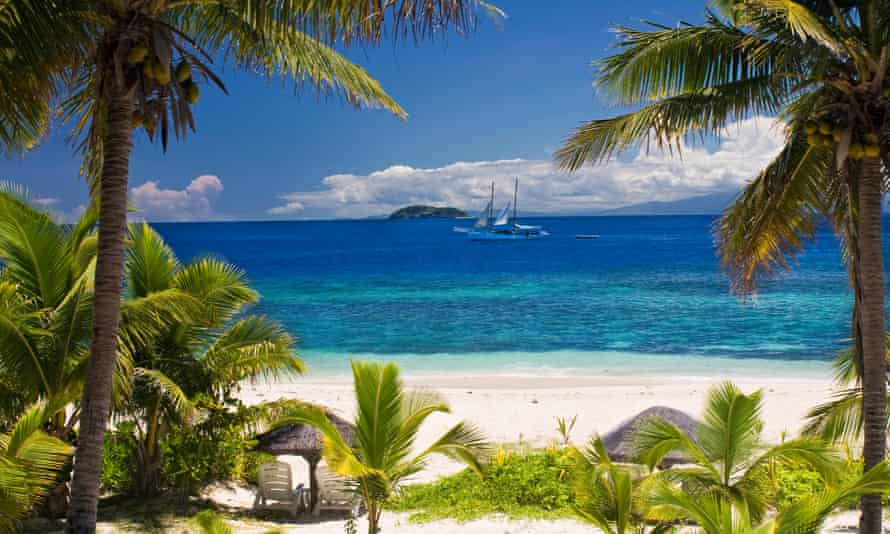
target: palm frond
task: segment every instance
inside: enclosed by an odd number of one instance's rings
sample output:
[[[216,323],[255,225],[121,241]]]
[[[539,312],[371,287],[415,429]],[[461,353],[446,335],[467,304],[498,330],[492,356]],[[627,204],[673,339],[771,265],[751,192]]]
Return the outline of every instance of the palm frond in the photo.
[[[474,30],[479,3],[475,0],[399,0],[383,4],[373,0],[299,0],[293,1],[271,0],[240,0],[236,5],[240,14],[250,21],[251,26],[261,29],[266,35],[274,35],[274,31],[281,24],[294,23],[300,30],[329,42],[376,44],[388,36],[397,39],[410,36],[416,40],[443,36],[450,27],[461,33]]]
[[[234,265],[215,258],[203,258],[194,261],[183,267],[176,274],[172,286],[188,294],[202,304],[201,316],[206,318],[207,325],[220,325],[232,317],[245,305],[257,301],[258,294],[248,286],[245,273]]]
[[[492,446],[483,432],[477,426],[462,420],[448,430],[416,457],[412,463],[416,464],[424,462],[428,457],[434,454],[440,454],[466,465],[481,476],[483,472],[480,462],[487,458],[492,450]]]
[[[697,444],[681,429],[672,423],[658,418],[652,418],[645,421],[634,435],[634,447],[636,451],[637,460],[646,465],[652,470],[659,464],[668,453],[676,451],[686,454],[698,464],[709,470],[716,480],[720,479],[719,473],[711,466],[709,454]]]
[[[774,62],[757,62],[751,57],[754,46],[753,37],[739,28],[723,22],[709,12],[703,25],[694,25],[682,23],[676,27],[667,27],[649,22],[644,30],[622,26],[615,28],[618,37],[617,52],[596,63],[598,74],[595,85],[621,104],[638,104],[691,93],[755,78],[764,79],[782,67]],[[789,91],[792,85],[787,80],[784,88]]]
[[[63,298],[71,273],[71,257],[67,249],[67,241],[65,233],[61,226],[54,222],[49,215],[35,209],[28,204],[27,197],[22,197],[5,185],[0,194],[0,262],[4,263],[6,275],[17,282],[23,292],[33,298],[38,299],[42,306],[53,307]]]
[[[806,417],[807,421],[802,431],[803,435],[815,436],[833,443],[844,442],[861,438],[863,427],[862,408],[862,396],[861,389],[857,387],[845,389],[834,393],[832,399],[813,408],[808,412]]]
[[[393,464],[393,459],[397,463],[401,458],[392,458],[392,437],[398,435],[401,423],[403,395],[404,388],[398,367],[394,363],[366,362],[352,361],[352,367],[357,405],[356,432],[362,459],[368,466],[379,469]]]
[[[760,442],[762,394],[759,390],[745,396],[733,383],[726,382],[709,389],[702,423],[698,427],[697,436],[702,448],[709,453],[711,461],[717,461],[723,468],[722,479],[725,484],[729,484],[733,474],[751,455]]]
[[[826,173],[832,164],[833,153],[828,149],[810,147],[800,135],[795,135],[779,154],[725,211],[716,228],[718,249],[724,266],[729,273],[733,289],[741,294],[755,291],[759,278],[772,274],[775,269],[789,268],[788,258],[793,258],[803,248],[805,240],[814,238],[822,207],[821,186]]]
[[[784,82],[768,75],[720,85],[667,98],[647,105],[636,111],[609,118],[589,121],[576,128],[555,153],[557,164],[562,169],[571,171],[579,169],[586,162],[597,163],[604,162],[630,149],[642,146],[648,148],[652,145],[661,150],[681,151],[681,140],[693,142],[708,135],[720,135],[731,122],[759,114],[775,114],[787,97]]]
[[[41,429],[51,414],[59,409],[57,405],[42,403],[30,406],[15,423],[9,433],[0,435],[0,532],[15,532],[15,521],[25,516],[55,483],[59,471],[71,455],[72,448],[67,444],[42,432]]]
[[[125,276],[129,293],[134,298],[145,297],[154,292],[169,289],[171,285],[179,264],[172,250],[163,240],[160,235],[146,223],[131,226]]]
[[[177,383],[160,371],[155,369],[136,368],[134,371],[134,378],[143,380],[147,382],[159,393],[166,398],[179,416],[183,419],[188,419],[195,413],[196,408],[186,394]]]
[[[294,350],[294,339],[284,330],[283,326],[262,316],[249,316],[237,322],[217,336],[200,359],[201,364],[217,384],[233,384],[245,379],[268,378],[279,378],[287,375],[302,374],[305,370],[305,366]]]
[[[311,83],[321,94],[334,93],[357,107],[382,107],[404,118],[407,114],[366,71],[323,43],[289,24],[280,22],[269,22],[269,28],[256,27],[254,19],[238,12],[237,8],[223,4],[209,5],[198,5],[187,7],[180,18],[182,30],[192,35],[200,48],[211,50],[222,49],[225,59],[245,70],[263,75],[269,78],[279,76],[293,80],[298,88]]]

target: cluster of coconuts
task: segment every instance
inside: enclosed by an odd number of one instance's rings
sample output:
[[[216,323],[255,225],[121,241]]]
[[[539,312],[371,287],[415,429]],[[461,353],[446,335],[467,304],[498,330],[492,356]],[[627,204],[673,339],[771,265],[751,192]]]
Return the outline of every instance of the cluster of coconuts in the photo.
[[[130,50],[127,58],[129,63],[136,67],[141,66],[143,75],[145,79],[154,81],[160,85],[165,86],[171,83],[173,75],[180,85],[184,95],[189,104],[197,103],[200,93],[199,87],[192,78],[191,67],[187,61],[181,60],[171,74],[171,65],[162,62],[158,56],[151,53],[149,46],[144,43],[137,43]]]
[[[826,121],[812,121],[805,123],[803,129],[807,137],[808,144],[814,147],[822,146],[827,147],[832,146],[841,140],[842,134],[841,128]],[[862,159],[865,157],[880,157],[879,137],[873,133],[863,134],[860,139],[854,139],[849,146],[848,155],[851,159]]]

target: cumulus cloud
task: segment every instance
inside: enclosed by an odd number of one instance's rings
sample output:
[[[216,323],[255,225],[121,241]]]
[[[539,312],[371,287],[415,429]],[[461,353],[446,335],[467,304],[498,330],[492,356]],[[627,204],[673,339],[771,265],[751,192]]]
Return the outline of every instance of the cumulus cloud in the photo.
[[[217,176],[209,175],[203,175],[194,179],[183,189],[165,189],[161,187],[159,181],[148,181],[141,185],[130,190],[130,197],[132,202],[139,211],[139,215],[146,220],[155,221],[183,221],[198,220],[214,218],[213,203],[224,188],[222,182]]]
[[[61,203],[61,199],[56,197],[37,197],[32,199],[30,201],[39,206],[45,207],[49,207],[57,205]]]
[[[760,117],[746,120],[731,126],[715,148],[683,146],[682,155],[642,151],[634,157],[600,166],[587,166],[573,174],[559,172],[550,160],[530,160],[520,159],[453,163],[439,168],[418,168],[396,165],[366,175],[340,174],[324,177],[322,191],[293,192],[279,195],[280,204],[269,209],[269,214],[312,217],[362,217],[383,214],[408,204],[449,205],[471,210],[480,208],[486,201],[491,181],[496,183],[496,195],[503,199],[512,195],[512,177],[520,178],[520,207],[527,211],[553,213],[579,213],[656,200],[668,201],[708,193],[735,191],[752,179],[763,166],[779,152],[784,138],[772,119]]]

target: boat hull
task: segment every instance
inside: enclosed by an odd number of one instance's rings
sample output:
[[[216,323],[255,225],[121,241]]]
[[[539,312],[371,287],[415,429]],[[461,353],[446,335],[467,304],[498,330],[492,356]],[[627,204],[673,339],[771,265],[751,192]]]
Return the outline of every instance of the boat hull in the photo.
[[[473,241],[502,241],[525,240],[535,240],[540,239],[546,235],[540,232],[470,232],[466,235]]]

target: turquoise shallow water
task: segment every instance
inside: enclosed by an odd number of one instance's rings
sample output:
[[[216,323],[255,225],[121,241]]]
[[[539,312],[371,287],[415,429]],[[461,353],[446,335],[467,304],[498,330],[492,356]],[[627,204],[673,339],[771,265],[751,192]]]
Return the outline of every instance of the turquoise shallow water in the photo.
[[[530,242],[471,242],[450,228],[465,221],[448,220],[163,224],[157,226],[183,260],[205,254],[221,256],[245,269],[264,299],[252,310],[282,320],[299,339],[302,353],[316,373],[344,374],[349,356],[393,358],[415,372],[458,372],[719,374],[736,372],[793,375],[824,372],[827,363],[848,338],[851,298],[834,238],[825,230],[790,274],[764,284],[758,298],[746,303],[731,295],[714,253],[710,217],[585,217],[529,220],[547,227],[553,235],[548,239]],[[598,240],[575,240],[574,234],[600,233]]]

